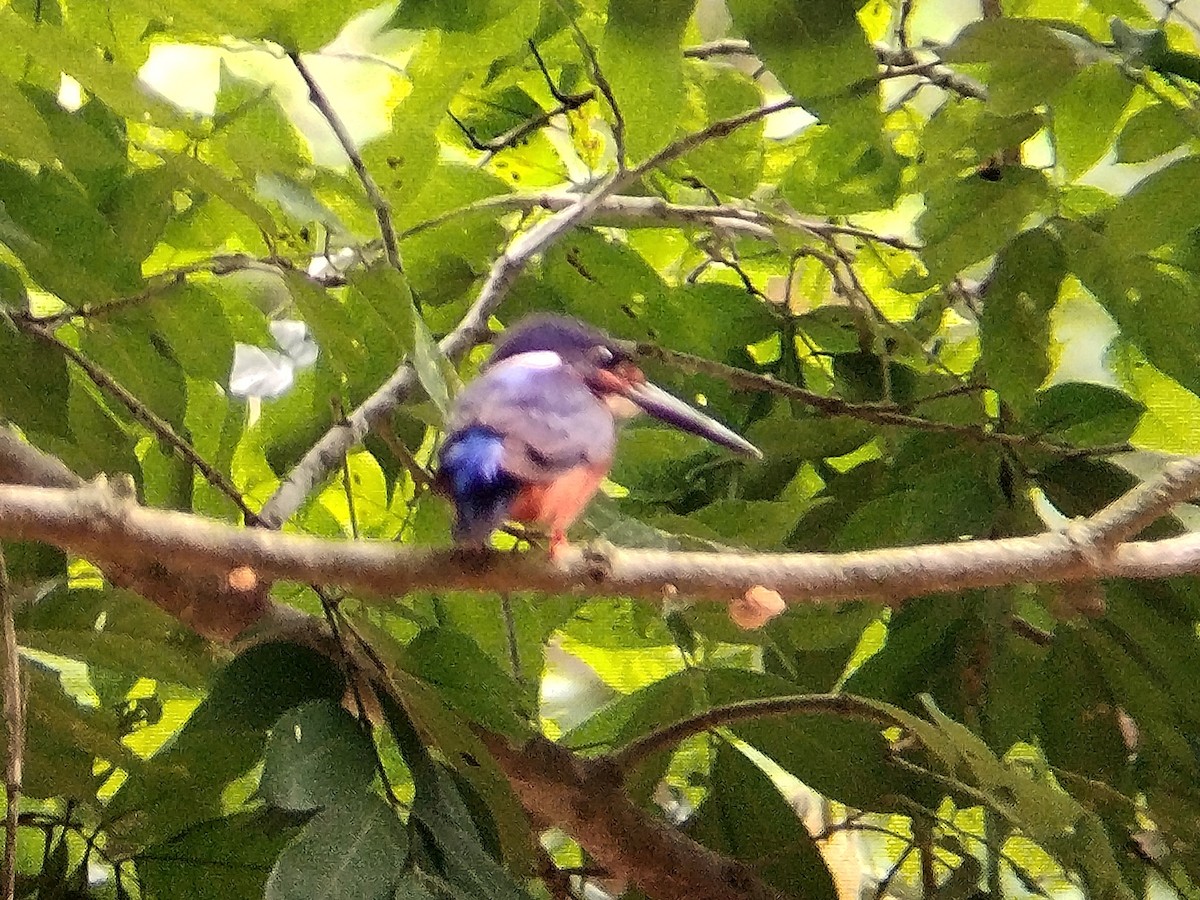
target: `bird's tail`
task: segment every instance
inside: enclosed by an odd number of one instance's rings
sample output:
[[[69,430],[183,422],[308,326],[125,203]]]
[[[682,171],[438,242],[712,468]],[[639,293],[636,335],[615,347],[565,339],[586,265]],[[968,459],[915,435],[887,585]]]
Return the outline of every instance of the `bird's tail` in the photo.
[[[450,495],[456,510],[456,519],[452,532],[455,542],[469,544],[486,544],[491,533],[504,522],[519,486],[516,480],[502,468],[503,438],[491,429],[473,427],[450,436],[441,449],[439,464],[439,480]]]

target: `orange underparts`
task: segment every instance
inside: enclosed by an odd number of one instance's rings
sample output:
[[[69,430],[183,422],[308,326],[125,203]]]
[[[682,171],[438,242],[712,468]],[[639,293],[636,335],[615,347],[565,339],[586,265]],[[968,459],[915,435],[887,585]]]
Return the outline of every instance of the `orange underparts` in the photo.
[[[509,519],[539,526],[550,532],[550,551],[552,556],[567,546],[565,531],[579,516],[597,491],[609,468],[608,464],[601,466],[581,466],[570,470],[552,481],[527,485],[519,491],[509,510]]]

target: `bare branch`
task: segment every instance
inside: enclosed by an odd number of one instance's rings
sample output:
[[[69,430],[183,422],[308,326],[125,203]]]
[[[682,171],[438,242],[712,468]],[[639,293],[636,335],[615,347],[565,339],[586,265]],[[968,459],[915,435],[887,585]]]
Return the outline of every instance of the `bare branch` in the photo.
[[[829,714],[869,722],[882,728],[897,724],[873,702],[848,694],[829,693],[785,696],[743,701],[716,707],[642,735],[607,757],[625,774],[656,753],[672,749],[691,736],[740,722],[772,717],[782,717],[806,714]]]
[[[0,537],[46,542],[100,561],[136,557],[195,574],[223,575],[242,566],[252,568],[260,582],[281,579],[340,587],[367,596],[391,597],[424,589],[515,591],[660,599],[665,595],[726,602],[761,584],[777,591],[790,603],[846,601],[873,598],[895,603],[922,594],[1025,583],[1059,583],[1115,578],[1159,578],[1200,572],[1200,534],[1157,541],[1125,544],[1103,557],[1063,532],[997,540],[980,540],[836,554],[711,553],[621,549],[604,544],[568,549],[552,562],[538,554],[501,553],[455,548],[440,549],[365,541],[338,541],[235,527],[182,513],[145,509],[128,502],[114,503],[110,494],[94,486],[75,490],[0,486]]]
[[[14,900],[16,885],[18,816],[23,779],[23,760],[25,740],[25,693],[22,682],[19,652],[14,622],[14,608],[3,549],[0,545],[0,627],[2,631],[3,677],[3,715],[6,737],[5,780],[6,796],[5,837],[3,863],[0,873],[0,899]]]
[[[1073,524],[1070,529],[1073,537],[1093,545],[1101,552],[1105,552],[1136,535],[1169,512],[1172,506],[1192,498],[1200,491],[1200,457],[1189,457],[1170,462],[1158,476],[1137,486],[1093,516]]]
[[[621,789],[619,779],[590,777],[582,784],[572,776],[581,772],[596,773],[598,767],[540,739],[524,749],[513,749],[504,738],[481,731],[482,738],[528,808],[549,823],[565,828],[601,862],[606,873],[624,877],[661,898],[776,898],[748,868],[700,846],[631,802]],[[240,615],[244,630],[254,626],[254,635],[286,634],[332,656],[339,647],[312,616],[273,603],[262,594],[237,596],[185,566],[177,577],[151,556],[143,571],[131,577],[120,568],[109,566],[105,572],[118,583],[142,593],[202,635],[228,644],[241,629],[229,629],[230,619]],[[23,444],[14,432],[0,427],[0,481],[27,479],[43,483],[63,482],[78,486],[80,480],[57,460]],[[382,669],[364,671],[374,690],[385,692],[390,688]],[[564,795],[579,801],[565,807],[545,800]],[[187,603],[178,602],[178,593],[189,588],[192,592]],[[250,533],[275,538],[280,536],[256,529]],[[240,598],[241,608],[229,608]],[[0,511],[0,522],[8,521]]]
[[[300,614],[290,608],[273,604],[266,595],[266,585],[261,583],[249,590],[237,589],[228,582],[228,571],[206,576],[185,569],[169,570],[155,556],[140,556],[137,548],[117,548],[117,552],[94,558],[111,582],[140,594],[205,638],[227,643],[251,625],[266,619],[278,622],[292,621]],[[0,426],[0,483],[36,485],[78,490],[85,482],[58,459],[42,452],[25,442],[11,428]]]
[[[351,163],[366,193],[377,219],[387,258],[390,265],[399,271],[403,270],[390,208],[380,189],[369,172],[348,131],[297,51],[289,50],[287,54],[293,65],[307,86],[310,100],[327,121]]]
[[[912,50],[907,48],[897,49],[875,46],[876,54],[882,70],[877,76],[878,80],[905,75],[919,75],[936,86],[968,98],[986,99],[986,91],[974,81],[951,70],[938,59],[925,62],[920,61]],[[707,59],[723,56],[756,56],[748,41],[727,38],[684,49],[683,54],[686,58]]]
[[[782,900],[782,896],[764,884],[750,868],[698,844],[662,820],[648,816],[622,791],[619,771],[605,760],[583,760],[567,749],[537,735],[520,747],[512,747],[505,738],[490,734],[483,737],[486,746],[511,783],[523,805],[535,816],[557,824],[579,841],[597,863],[614,876],[632,881],[643,893],[658,900],[769,900]]]

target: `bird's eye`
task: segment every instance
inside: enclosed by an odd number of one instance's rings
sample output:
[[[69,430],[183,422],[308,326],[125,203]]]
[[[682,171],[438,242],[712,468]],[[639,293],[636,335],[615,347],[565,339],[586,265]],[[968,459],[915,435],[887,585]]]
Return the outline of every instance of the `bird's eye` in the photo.
[[[610,349],[602,345],[593,347],[589,354],[593,362],[601,366],[606,366],[612,363],[614,359],[614,354]]]

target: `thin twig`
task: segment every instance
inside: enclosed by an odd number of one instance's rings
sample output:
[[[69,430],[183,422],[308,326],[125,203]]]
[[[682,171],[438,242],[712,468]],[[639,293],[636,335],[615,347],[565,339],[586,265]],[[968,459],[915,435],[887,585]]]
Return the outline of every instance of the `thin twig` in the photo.
[[[830,714],[887,727],[896,723],[871,702],[848,694],[810,694],[741,701],[714,708],[649,732],[633,740],[610,755],[610,759],[621,771],[630,772],[649,757],[677,746],[691,736],[740,722],[772,717],[811,714]]]
[[[826,415],[853,418],[872,423],[957,435],[974,440],[1007,446],[1048,452],[1066,458],[1113,455],[1135,449],[1129,444],[1104,445],[1092,448],[1080,448],[1043,440],[1033,437],[990,430],[982,425],[955,424],[922,418],[901,412],[894,405],[881,403],[855,403],[815,392],[780,380],[772,376],[744,370],[698,356],[668,349],[652,343],[641,342],[631,345],[638,357],[667,363],[682,371],[708,375],[740,389],[771,393],[801,402]]]
[[[939,61],[928,63],[928,68],[919,73],[933,85],[968,98],[986,99],[986,91],[974,81],[951,70]],[[705,59],[722,56],[756,56],[748,41],[733,39],[724,39],[684,49],[683,54],[686,58]],[[922,65],[911,49],[894,49],[876,46],[877,61],[884,69],[875,79],[887,77],[887,71],[894,68]]]
[[[557,0],[560,11],[567,20],[573,32],[576,42],[588,64],[591,77],[612,111],[613,119],[612,131],[615,149],[615,156],[618,172],[623,172],[626,168],[627,160],[625,138],[625,121],[610,84],[600,67],[598,58],[594,48],[588,40],[571,11],[563,0]]]
[[[319,598],[327,626],[336,648],[338,665],[350,689],[354,701],[357,722],[371,742],[375,764],[388,803],[396,809],[402,805],[392,784],[379,749],[371,735],[371,722],[360,681],[363,675],[345,642],[339,605],[325,590],[316,585],[310,585]],[[352,635],[361,641],[355,630]]]
[[[342,467],[344,492],[347,504],[348,515],[352,538],[356,540],[359,538],[359,528],[348,451],[343,457]],[[345,415],[339,398],[334,400],[336,417],[344,423]]]
[[[0,899],[14,900],[16,885],[18,818],[23,779],[23,762],[25,739],[25,691],[22,683],[19,652],[14,621],[14,607],[3,548],[0,544],[0,626],[3,630],[3,714],[6,735],[5,776],[6,800],[4,857],[0,880]]]
[[[287,54],[296,70],[308,87],[309,99],[327,121],[351,163],[366,193],[377,219],[389,264],[398,271],[403,271],[394,227],[389,206],[377,184],[369,172],[348,131],[297,51],[289,50]]]
[[[516,622],[510,592],[502,592],[500,596],[502,614],[505,627],[507,647],[513,676],[516,683],[524,689],[525,681],[522,670]]]
[[[168,270],[149,277],[149,284],[136,293],[98,303],[85,304],[77,308],[46,315],[36,316],[20,311],[9,311],[14,319],[23,319],[51,328],[70,320],[99,319],[157,299],[183,283],[189,276],[200,274],[222,276],[244,271],[262,271],[277,274],[296,271],[291,261],[279,257],[257,258],[244,253],[220,254],[199,262]]]
[[[78,366],[97,387],[111,395],[123,405],[134,419],[146,426],[181,458],[198,469],[208,483],[232,501],[242,513],[247,524],[260,524],[260,516],[249,507],[239,491],[224,475],[200,455],[192,445],[177,433],[170,424],[147,406],[105,370],[81,352],[60,339],[49,329],[28,319],[13,318],[22,331],[50,345]]]

